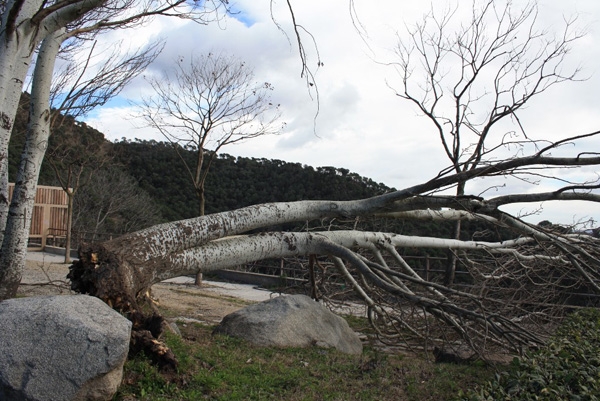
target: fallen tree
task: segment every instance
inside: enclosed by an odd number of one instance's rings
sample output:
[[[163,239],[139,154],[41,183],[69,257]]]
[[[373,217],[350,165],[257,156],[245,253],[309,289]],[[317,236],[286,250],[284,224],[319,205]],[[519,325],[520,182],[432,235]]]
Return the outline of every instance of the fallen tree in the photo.
[[[495,349],[516,352],[543,344],[553,325],[578,302],[589,303],[599,299],[593,296],[583,302],[577,294],[600,295],[600,258],[597,239],[588,235],[558,233],[527,223],[501,210],[502,206],[517,202],[561,201],[580,200],[599,202],[600,196],[592,192],[596,184],[569,185],[552,192],[532,194],[515,194],[486,199],[474,196],[444,196],[435,194],[460,182],[498,175],[539,173],[541,169],[581,167],[600,164],[600,155],[583,153],[570,158],[546,155],[566,140],[541,150],[533,155],[492,163],[460,173],[446,172],[422,184],[371,198],[352,201],[305,201],[265,204],[159,225],[98,244],[80,246],[78,260],[71,266],[69,276],[74,290],[99,297],[110,305],[131,315],[139,316],[148,291],[153,284],[169,278],[226,268],[259,260],[294,256],[325,255],[368,308],[368,316],[382,339],[407,346],[431,349],[435,346],[465,345],[482,356]],[[286,223],[332,218],[356,218],[371,217],[427,219],[440,221],[478,220],[514,235],[509,239],[467,240],[408,236],[390,233],[353,230],[298,232],[249,232]],[[449,249],[458,259],[461,267],[468,275],[468,285],[444,285],[435,280],[426,280],[402,257],[401,248]],[[569,138],[570,142],[597,135],[597,133]]]

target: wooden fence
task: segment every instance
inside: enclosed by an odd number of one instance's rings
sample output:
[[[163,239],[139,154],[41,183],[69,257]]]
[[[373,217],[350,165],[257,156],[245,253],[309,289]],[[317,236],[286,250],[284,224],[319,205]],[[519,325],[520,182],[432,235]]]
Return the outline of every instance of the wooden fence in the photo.
[[[67,208],[68,198],[62,187],[38,186],[36,194],[30,230],[28,248],[34,250],[43,250],[50,241],[53,245],[57,245],[55,242],[64,240],[66,234]],[[9,184],[9,199],[11,199],[14,189],[14,183]]]

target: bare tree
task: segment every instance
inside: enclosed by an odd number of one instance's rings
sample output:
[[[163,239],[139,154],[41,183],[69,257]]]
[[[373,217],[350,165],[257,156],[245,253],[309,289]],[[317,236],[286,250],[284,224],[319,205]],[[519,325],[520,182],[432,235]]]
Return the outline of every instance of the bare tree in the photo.
[[[104,1],[60,1],[50,5],[36,0],[3,2],[5,11],[2,15],[0,34],[0,102],[2,109],[0,116],[0,181],[7,185],[0,185],[0,237],[2,241],[2,254],[0,258],[0,299],[14,296],[19,283],[26,251],[26,236],[31,215],[30,211],[36,188],[37,176],[48,138],[51,112],[49,105],[49,95],[54,63],[61,44],[69,38],[89,38],[101,31],[135,26],[156,15],[174,15],[204,23],[222,3],[218,0],[206,2],[197,7],[188,7],[186,1],[162,2],[128,0]],[[12,200],[8,199],[8,161],[7,154],[12,124],[27,71],[37,45],[42,40],[47,41],[46,50],[40,53],[37,60],[32,92],[38,94],[31,97],[32,105],[26,145],[20,165],[29,170],[19,173],[24,180],[19,181]],[[9,212],[9,201],[13,210]],[[68,41],[72,45],[77,41]]]
[[[488,164],[464,171],[446,173],[418,185],[368,199],[349,201],[306,201],[266,204],[156,226],[110,241],[81,249],[80,258],[71,268],[72,289],[97,296],[109,304],[129,313],[137,312],[151,284],[171,277],[209,271],[270,258],[316,255],[326,256],[367,306],[369,317],[383,339],[411,347],[427,347],[462,344],[482,355],[498,349],[516,352],[543,344],[546,335],[565,312],[574,306],[571,298],[600,293],[600,255],[597,251],[598,240],[590,236],[556,233],[524,222],[500,210],[502,206],[516,202],[562,201],[577,200],[600,202],[600,196],[589,191],[597,186],[566,187],[552,193],[516,194],[494,198],[439,196],[438,191],[461,182],[499,175],[528,173],[548,168],[568,168],[600,164],[600,156],[588,153],[565,157],[547,156],[562,144],[596,136],[598,132],[558,142],[530,155]],[[249,235],[243,233],[280,224],[334,218],[353,219],[370,217],[458,220],[474,219],[511,232],[513,238],[499,237],[465,240],[407,236],[397,234],[354,230],[303,232],[267,232]],[[451,249],[460,252],[462,265],[468,277],[461,288],[448,287],[436,280],[425,279],[402,253],[404,248]]]
[[[161,48],[160,43],[155,43],[144,49],[118,57],[113,53],[91,77],[85,76],[91,61],[91,50],[86,62],[77,69],[74,63],[68,64],[66,69],[67,73],[63,73],[55,88],[51,89],[50,85],[54,70],[54,63],[63,42],[70,40],[71,47],[78,41],[62,28],[43,41],[36,61],[33,80],[29,120],[26,136],[27,140],[22,153],[18,177],[10,206],[0,254],[0,280],[10,292],[16,291],[25,259],[28,235],[40,166],[45,154],[51,130],[57,130],[57,118],[73,110],[74,115],[82,115],[95,107],[105,103],[119,92],[129,81],[143,70],[158,54]],[[69,198],[67,229],[67,246],[70,246],[72,202],[76,190],[70,185],[81,180],[73,178],[74,164],[69,164],[69,179],[59,178]],[[67,91],[61,93],[68,81],[73,86]],[[54,158],[50,158],[55,169],[59,163]],[[69,252],[65,252],[65,263],[70,261]],[[63,151],[60,158],[63,162],[67,156]],[[50,108],[51,99],[59,103]],[[57,156],[57,149],[55,145],[53,155]],[[82,174],[84,166],[80,164],[79,169]],[[69,138],[71,142],[77,142],[76,138]],[[77,157],[81,159],[85,153],[80,153]],[[94,156],[99,160],[99,153]],[[66,146],[63,140],[62,147]]]
[[[567,20],[563,31],[557,36],[538,27],[536,2],[532,2],[519,9],[510,1],[474,0],[469,20],[457,21],[461,6],[440,13],[433,9],[421,22],[407,29],[407,39],[399,39],[396,49],[397,61],[393,63],[397,70],[402,83],[396,91],[397,96],[410,101],[433,125],[454,171],[458,173],[474,169],[492,159],[501,160],[514,154],[529,144],[535,145],[538,141],[528,136],[518,116],[522,108],[554,85],[576,80],[579,75],[579,68],[567,68],[566,62],[572,43],[583,35],[574,28],[574,20]],[[454,281],[457,258],[452,252],[446,277],[447,285]],[[466,195],[465,182],[457,182],[456,196]],[[454,238],[460,239],[461,225],[460,220],[455,225]]]
[[[90,183],[95,173],[111,161],[111,157],[108,148],[108,144],[102,133],[90,129],[86,132],[78,129],[74,123],[63,126],[59,133],[57,129],[51,137],[46,159],[53,169],[59,184],[65,192],[68,200],[65,250],[65,263],[70,263],[70,258],[74,199],[79,190]]]
[[[109,238],[106,236],[118,236],[130,232],[139,230],[156,224],[161,221],[159,209],[148,194],[140,188],[137,181],[132,177],[115,167],[109,167],[95,173],[93,185],[89,185],[82,187],[74,203],[74,212],[73,225],[74,231],[81,234],[78,243],[87,242],[98,242],[100,238]]]
[[[205,207],[205,182],[212,162],[223,147],[261,136],[279,133],[283,125],[275,123],[279,116],[278,105],[272,104],[269,93],[274,89],[268,82],[256,83],[253,72],[244,62],[233,57],[222,54],[209,53],[202,56],[194,57],[188,62],[181,56],[173,72],[165,71],[164,77],[149,80],[155,93],[154,97],[144,99],[140,107],[140,115],[149,126],[159,131],[169,142],[173,144],[188,172],[197,194],[199,202],[199,216],[204,215]],[[181,152],[191,150],[198,152],[193,164],[188,162]]]

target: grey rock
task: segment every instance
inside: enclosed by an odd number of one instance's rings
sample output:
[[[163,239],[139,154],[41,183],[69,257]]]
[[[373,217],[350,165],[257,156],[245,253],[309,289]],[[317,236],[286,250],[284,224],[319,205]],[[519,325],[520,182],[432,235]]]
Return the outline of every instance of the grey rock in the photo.
[[[12,299],[0,302],[0,400],[45,400],[52,401],[75,400],[110,400],[121,382],[123,365],[128,354],[131,331],[131,322],[109,307],[98,298],[82,295],[68,296],[50,296]]]
[[[304,295],[288,295],[278,297],[264,302],[252,305],[225,316],[220,325],[215,328],[214,333],[227,335],[244,339],[258,346],[301,347],[312,345],[329,348],[334,347],[342,352],[350,354],[362,354],[362,344],[357,334],[352,331],[345,320],[331,312],[326,307]]]

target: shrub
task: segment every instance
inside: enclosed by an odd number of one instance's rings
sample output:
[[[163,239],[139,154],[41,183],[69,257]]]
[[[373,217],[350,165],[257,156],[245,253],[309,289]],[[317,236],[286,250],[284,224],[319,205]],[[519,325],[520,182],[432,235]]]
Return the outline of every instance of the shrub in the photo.
[[[460,395],[461,400],[481,401],[510,400],[554,400],[591,401],[600,400],[600,309],[585,309],[569,315],[553,336],[545,348],[537,352],[515,360],[508,371],[496,375],[496,379],[476,391]]]

